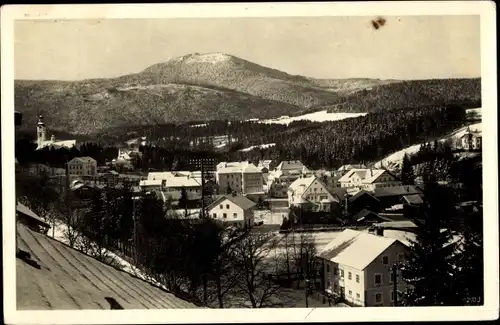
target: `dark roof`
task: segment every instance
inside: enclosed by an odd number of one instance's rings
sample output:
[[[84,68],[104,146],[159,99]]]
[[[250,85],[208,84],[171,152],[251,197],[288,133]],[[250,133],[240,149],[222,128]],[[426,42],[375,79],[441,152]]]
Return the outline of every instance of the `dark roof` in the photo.
[[[347,189],[345,188],[340,187],[336,187],[326,186],[328,190],[329,190],[332,195],[336,195],[340,200],[343,200],[344,199],[346,194],[347,194]]]
[[[245,210],[252,208],[257,205],[256,204],[256,203],[246,197],[241,195],[236,195],[234,196],[230,194],[228,195],[224,195],[217,198],[213,203],[208,206],[208,209],[210,209],[214,206],[218,204],[220,202],[226,199],[227,199],[235,204]]]
[[[347,201],[352,202],[358,199],[364,195],[367,195],[375,200],[380,201],[377,198],[370,193],[366,191],[362,190],[347,199],[349,200]]]
[[[397,196],[409,195],[416,194],[423,194],[423,192],[421,188],[417,186],[409,185],[406,185],[402,186],[390,187],[380,188],[376,188],[374,192],[375,197]]]
[[[403,198],[408,204],[419,205],[419,204],[423,204],[423,201],[421,196],[417,194],[413,194],[411,195],[407,195],[403,196]]]
[[[22,251],[29,253],[33,261],[37,262],[40,268],[19,258],[16,259],[17,309],[26,310],[83,309],[111,309],[109,301],[115,301],[125,309],[170,309],[197,308],[196,305],[180,298],[169,292],[113,267],[103,263],[45,235],[31,230],[23,225],[18,225],[17,230],[18,248]]]
[[[376,216],[376,217],[380,218],[377,214],[367,209],[362,209],[360,212],[356,213],[353,217],[354,220],[360,220],[367,217],[367,216],[372,215]]]

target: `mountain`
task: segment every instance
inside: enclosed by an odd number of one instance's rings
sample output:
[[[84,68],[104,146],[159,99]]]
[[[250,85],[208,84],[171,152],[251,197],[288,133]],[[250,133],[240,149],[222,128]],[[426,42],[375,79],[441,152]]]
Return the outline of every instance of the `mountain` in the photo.
[[[15,108],[24,114],[23,128],[34,129],[38,113],[43,113],[48,127],[56,131],[87,135],[93,135],[107,129],[131,125],[153,125],[176,122],[216,120],[245,120],[250,118],[269,119],[284,115],[293,116],[327,109],[337,112],[369,112],[374,110],[397,108],[408,98],[418,102],[419,88],[427,86],[414,82],[411,97],[404,93],[408,91],[407,82],[392,80],[364,79],[316,79],[293,75],[259,65],[231,55],[220,53],[200,54],[196,53],[172,59],[152,66],[140,72],[115,78],[73,81],[15,80]],[[441,87],[447,80],[437,80],[435,98],[449,97],[450,87]],[[471,94],[477,97],[473,90],[459,93],[454,95],[465,97]],[[469,81],[455,81],[457,85],[450,88],[461,89],[461,84]],[[390,105],[392,98],[399,99]]]
[[[444,79],[416,80],[393,82],[375,85],[344,96],[340,103],[328,107],[329,112],[372,112],[376,111],[398,109],[408,107],[424,106],[438,104],[446,104],[455,103],[468,108],[480,106],[481,98],[481,78],[473,78],[471,79]]]
[[[152,125],[170,122],[182,122],[192,120],[200,120],[245,119],[249,116],[257,116],[261,118],[269,118],[286,114],[300,112],[301,108],[290,104],[273,101],[234,91],[209,88],[183,84],[145,84],[138,86],[126,86],[113,80],[99,81],[90,80],[74,82],[49,82],[37,83],[17,81],[15,94],[16,108],[26,115],[24,126],[32,129],[36,123],[37,112],[43,112],[48,127],[57,130],[63,130],[77,134],[91,134],[113,127],[134,124],[145,124]]]

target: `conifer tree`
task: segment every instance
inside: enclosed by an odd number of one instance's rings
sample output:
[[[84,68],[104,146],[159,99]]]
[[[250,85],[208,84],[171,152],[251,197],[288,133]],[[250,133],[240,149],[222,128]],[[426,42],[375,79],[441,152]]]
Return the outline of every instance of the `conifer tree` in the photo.
[[[452,242],[452,232],[444,227],[443,212],[443,206],[454,206],[439,196],[439,186],[434,183],[427,183],[425,190],[425,203],[418,211],[415,221],[417,225],[416,239],[411,241],[411,255],[402,270],[402,277],[409,286],[403,294],[402,303],[407,306],[434,306],[459,305],[457,291],[454,286],[453,254],[456,246]]]
[[[414,183],[415,176],[413,170],[410,160],[407,154],[405,153],[402,161],[401,174],[401,181],[402,181],[404,185],[413,185]]]
[[[460,289],[462,304],[467,305],[482,305],[484,302],[484,272],[483,243],[483,210],[481,204],[476,204],[471,212],[466,212],[464,219],[464,226],[461,231],[462,241],[461,251],[458,255],[457,262],[457,270],[458,274],[456,288]]]

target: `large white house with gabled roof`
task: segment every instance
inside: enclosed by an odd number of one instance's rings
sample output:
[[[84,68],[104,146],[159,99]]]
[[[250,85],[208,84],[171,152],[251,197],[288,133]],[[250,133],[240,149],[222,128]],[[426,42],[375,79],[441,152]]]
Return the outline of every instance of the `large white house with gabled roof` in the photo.
[[[347,188],[357,188],[368,191],[373,191],[378,188],[392,187],[397,186],[401,186],[402,182],[394,175],[388,171],[384,169],[351,169],[344,175],[338,180],[342,187]]]
[[[288,189],[288,198],[289,206],[295,206],[311,208],[313,210],[330,210],[332,205],[332,204],[339,203],[341,199],[331,191],[317,176],[313,175],[308,177],[300,177],[291,184]]]
[[[383,233],[377,234],[347,229],[342,232],[331,242],[324,247],[317,255],[323,263],[324,273],[324,288],[327,293],[343,297],[347,301],[355,305],[368,307],[385,306],[392,306],[394,301],[393,288],[392,265],[404,261],[410,249],[397,239],[384,237]],[[399,272],[397,278],[397,291],[404,291],[406,284],[402,280]]]
[[[251,228],[254,224],[254,214],[253,210],[256,205],[254,202],[242,195],[230,194],[228,195],[221,196],[208,206],[207,209],[211,218],[219,222],[236,226],[240,228]]]

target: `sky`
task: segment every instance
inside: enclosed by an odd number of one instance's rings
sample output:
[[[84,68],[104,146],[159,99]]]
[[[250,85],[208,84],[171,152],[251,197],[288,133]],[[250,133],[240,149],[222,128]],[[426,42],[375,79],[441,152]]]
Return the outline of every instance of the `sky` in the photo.
[[[202,53],[220,52],[236,56],[262,65],[289,73],[318,78],[352,78],[411,79],[480,77],[480,16],[414,16],[386,17],[386,25],[376,30],[369,21],[377,17],[346,17],[212,18],[139,19],[75,20],[58,21],[50,20],[27,20],[15,22],[14,37],[15,79],[76,80],[80,79],[113,77],[139,72],[154,64],[195,52]]]

